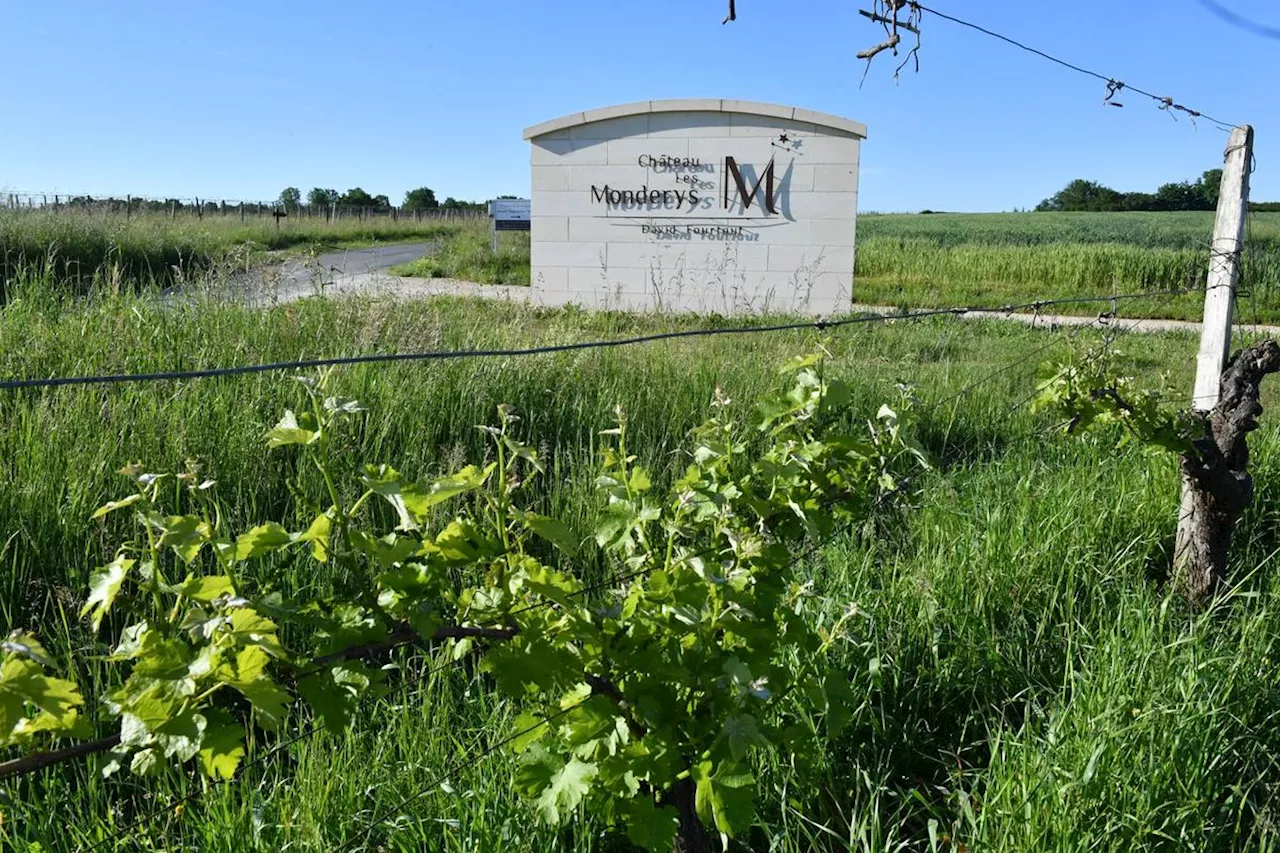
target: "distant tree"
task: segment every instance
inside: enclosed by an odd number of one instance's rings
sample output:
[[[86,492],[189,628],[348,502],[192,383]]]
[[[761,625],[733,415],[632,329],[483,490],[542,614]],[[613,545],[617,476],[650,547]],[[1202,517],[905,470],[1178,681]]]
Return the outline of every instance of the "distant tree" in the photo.
[[[340,205],[352,207],[367,207],[376,206],[375,198],[358,186],[349,190],[340,197],[338,202]]]
[[[500,195],[497,197],[499,200],[508,199],[515,199],[519,197],[513,195]]]
[[[1118,209],[1125,211],[1154,211],[1160,209],[1154,194],[1140,192],[1122,193]]]
[[[301,200],[301,194],[299,189],[295,187],[288,187],[282,190],[278,199],[278,204],[288,212],[293,212],[298,206]]]
[[[1219,199],[1221,182],[1223,173],[1222,168],[1205,171],[1197,183],[1208,209],[1216,209]]]
[[[1164,211],[1179,211],[1198,210],[1206,208],[1206,201],[1199,185],[1186,182],[1171,182],[1160,186],[1155,193],[1156,209]]]
[[[384,209],[390,208],[391,204],[388,196],[384,194],[380,194],[373,197],[373,206]]]
[[[1071,182],[1061,191],[1037,206],[1036,211],[1175,211],[1214,210],[1217,205],[1222,175],[1222,169],[1207,170],[1196,182],[1170,182],[1159,187],[1155,193],[1135,192],[1121,193],[1092,181],[1078,179]]]
[[[319,187],[311,189],[307,196],[307,202],[309,206],[320,207],[324,207],[338,203],[340,196],[336,190],[332,189],[323,189]]]
[[[1108,211],[1120,209],[1121,194],[1115,190],[1092,181],[1077,179],[1072,181],[1062,190],[1050,198],[1043,201],[1036,207],[1036,211]]]
[[[443,209],[454,210],[481,210],[486,207],[483,203],[459,200],[452,197],[447,197],[441,206]]]
[[[421,187],[406,192],[403,205],[406,210],[413,211],[435,209],[440,206],[432,189],[425,187]]]

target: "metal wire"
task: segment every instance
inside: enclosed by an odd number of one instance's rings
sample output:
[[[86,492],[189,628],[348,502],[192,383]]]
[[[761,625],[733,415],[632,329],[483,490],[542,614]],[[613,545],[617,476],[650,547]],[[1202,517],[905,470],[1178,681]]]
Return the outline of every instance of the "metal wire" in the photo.
[[[267,372],[374,363],[436,361],[481,358],[505,358],[629,346],[668,340],[804,330],[825,330],[870,323],[917,319],[939,316],[960,316],[972,313],[1008,314],[1066,304],[1082,304],[1140,299],[1189,292],[1181,289],[1170,291],[1152,291],[1108,297],[1079,297],[1043,300],[993,307],[966,307],[931,309],[888,314],[872,314],[833,320],[821,320],[757,326],[694,329],[658,333],[611,340],[600,340],[522,348],[394,353],[306,359],[229,367],[130,374],[113,374],[0,380],[0,391],[71,386],[120,384],[228,377]]]
[[[1193,119],[1203,118],[1224,130],[1231,130],[1236,125],[1175,102],[1172,97],[1157,95],[1114,78],[1072,63],[982,26],[941,12],[919,3],[911,2],[909,6],[951,22],[974,30],[1076,72],[1099,80],[1108,85],[1107,103],[1116,103],[1111,99],[1122,90],[1128,90],[1156,101],[1161,110],[1182,112]]]

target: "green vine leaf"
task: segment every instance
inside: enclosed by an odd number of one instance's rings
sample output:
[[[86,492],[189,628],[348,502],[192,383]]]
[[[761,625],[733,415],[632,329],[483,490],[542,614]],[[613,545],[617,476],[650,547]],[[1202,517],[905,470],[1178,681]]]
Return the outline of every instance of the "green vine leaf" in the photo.
[[[679,830],[679,815],[677,810],[670,806],[657,806],[650,798],[636,797],[627,804],[625,819],[625,825],[628,836],[635,844],[653,851],[669,851]]]
[[[93,573],[90,579],[89,595],[81,611],[80,616],[90,615],[92,627],[95,632],[99,629],[102,619],[110,610],[130,569],[135,565],[136,561],[118,554],[112,562]]]
[[[732,757],[736,761],[740,761],[745,758],[751,748],[769,746],[769,741],[759,729],[755,717],[749,714],[740,714],[729,717],[725,720],[722,731],[729,746]]]
[[[188,515],[186,516],[173,516],[165,520],[162,534],[158,544],[161,548],[172,547],[177,555],[186,563],[192,562],[212,536],[211,526],[201,518]]]
[[[137,775],[144,776],[149,775],[157,771],[159,767],[158,760],[159,757],[156,750],[152,748],[147,748],[134,753],[132,759],[130,766],[130,771]]]
[[[335,510],[331,510],[317,516],[305,531],[293,536],[294,542],[311,543],[311,556],[318,562],[324,563],[328,561],[330,545],[329,541],[332,534],[332,519],[329,513]]]
[[[252,704],[258,723],[264,728],[273,730],[279,727],[292,697],[265,674],[265,666],[268,660],[266,653],[259,646],[251,646],[241,650],[236,656],[234,671],[226,680],[227,684],[241,693]]]
[[[0,641],[0,651],[7,655],[11,654],[27,658],[45,667],[52,667],[53,663],[48,653],[34,635],[20,629],[14,629],[4,641]]]
[[[513,508],[512,513],[517,520],[536,535],[550,543],[570,557],[576,556],[578,552],[578,541],[569,528],[562,522],[552,518],[527,511],[523,511]]]
[[[216,599],[235,595],[235,590],[231,579],[225,576],[205,576],[203,577],[190,577],[174,590],[177,594],[201,603],[209,603]]]
[[[310,445],[319,440],[321,433],[313,414],[305,411],[299,418],[292,410],[286,410],[283,416],[276,426],[267,432],[266,436],[268,448],[273,448],[292,445]]]
[[[288,660],[288,654],[279,641],[276,623],[249,607],[236,607],[230,611],[228,623],[230,636],[237,645],[256,647],[266,654],[277,659]]]
[[[279,550],[293,543],[294,539],[281,524],[270,522],[253,528],[236,539],[234,557],[235,561],[243,561]]]
[[[199,757],[201,769],[207,777],[224,781],[232,779],[244,754],[244,730],[228,713],[219,709],[211,709],[205,712],[206,723],[199,750]]]
[[[598,768],[593,764],[572,757],[568,762],[553,773],[536,801],[536,806],[546,822],[552,825],[558,825],[566,815],[576,809],[590,789],[591,782],[598,773]]]
[[[483,469],[470,465],[450,476],[433,481],[428,487],[420,502],[414,507],[420,516],[424,516],[427,510],[436,505],[459,495],[478,489],[483,486],[496,468],[496,464],[491,464]]]
[[[0,746],[26,742],[39,732],[57,733],[80,737],[88,736],[87,727],[78,713],[85,702],[74,682],[46,675],[41,664],[24,654],[6,652],[0,665]]]
[[[91,516],[91,520],[97,520],[114,511],[130,506],[143,498],[142,493],[136,493],[117,501],[111,501],[98,508]]]
[[[732,837],[747,829],[754,820],[754,778],[737,764],[724,764],[717,768],[708,760],[694,766],[692,776],[696,784],[696,807],[699,818],[707,825],[716,827],[722,834]]]
[[[325,671],[302,679],[298,684],[299,693],[321,719],[326,728],[333,733],[339,733],[346,728],[354,717],[360,700],[382,681],[382,673],[370,669],[358,661],[348,661],[332,666]]]

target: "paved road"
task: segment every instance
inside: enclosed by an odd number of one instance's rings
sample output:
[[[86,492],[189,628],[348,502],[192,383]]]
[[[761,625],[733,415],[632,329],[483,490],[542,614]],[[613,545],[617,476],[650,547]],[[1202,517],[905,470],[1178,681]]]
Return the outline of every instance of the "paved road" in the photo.
[[[317,283],[340,283],[347,278],[377,274],[395,266],[422,258],[434,248],[434,243],[411,243],[347,250],[320,255],[313,260],[292,259],[284,264],[281,273],[280,285],[281,291],[312,291]]]

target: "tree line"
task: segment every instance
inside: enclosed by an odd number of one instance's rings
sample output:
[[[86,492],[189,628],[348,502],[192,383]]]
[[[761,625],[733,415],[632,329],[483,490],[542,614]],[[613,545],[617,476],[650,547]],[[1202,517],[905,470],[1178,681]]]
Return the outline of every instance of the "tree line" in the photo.
[[[386,210],[392,207],[389,197],[384,194],[372,195],[359,186],[340,193],[334,189],[314,187],[305,196],[305,204],[312,207],[325,208],[335,206]],[[485,202],[466,201],[448,197],[442,202],[437,199],[433,190],[426,186],[406,191],[401,207],[405,211],[447,210],[482,210],[486,208]],[[303,206],[303,195],[297,187],[287,187],[281,192],[277,203],[288,211]]]
[[[1207,170],[1196,182],[1173,182],[1162,185],[1154,192],[1122,192],[1093,181],[1078,179],[1071,181],[1065,188],[1036,206],[1036,211],[1081,211],[1098,212],[1121,211],[1163,211],[1216,210],[1222,175],[1222,169]]]
[[[1122,211],[1216,211],[1222,176],[1221,168],[1205,171],[1195,182],[1173,182],[1162,185],[1153,193],[1141,192],[1121,192],[1096,182],[1082,179],[1073,180],[1065,188],[1036,206],[1035,211],[1070,211],[1099,212]],[[1280,202],[1261,202],[1248,205],[1253,212],[1280,211]]]

